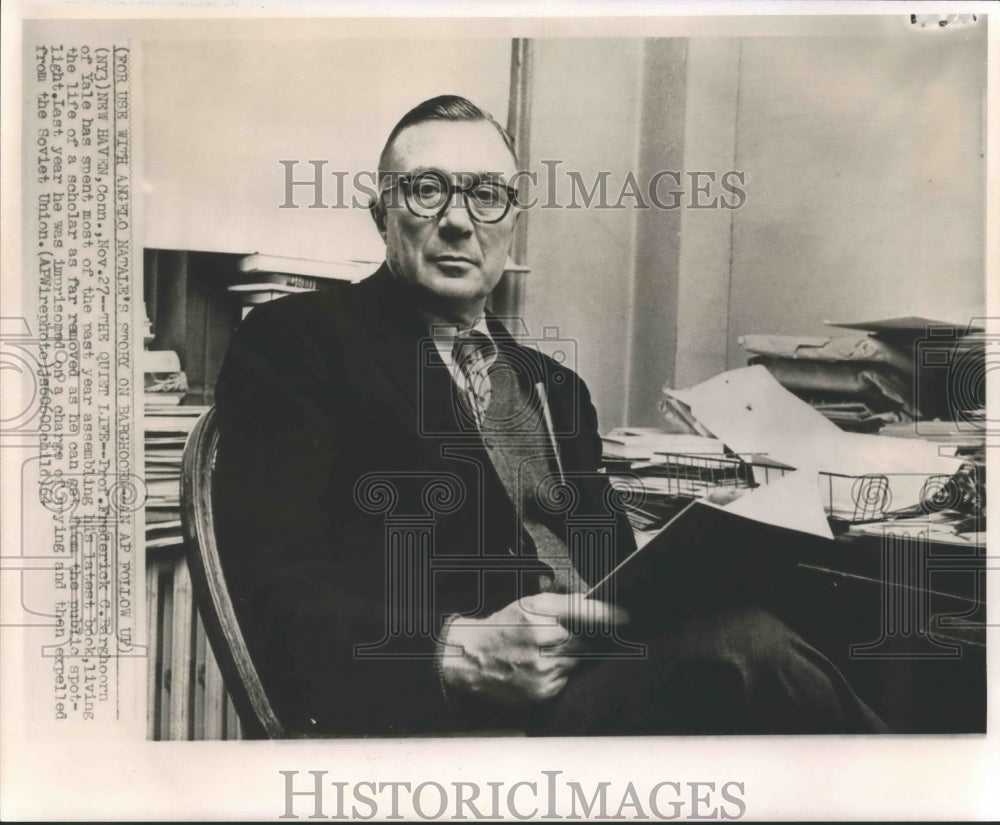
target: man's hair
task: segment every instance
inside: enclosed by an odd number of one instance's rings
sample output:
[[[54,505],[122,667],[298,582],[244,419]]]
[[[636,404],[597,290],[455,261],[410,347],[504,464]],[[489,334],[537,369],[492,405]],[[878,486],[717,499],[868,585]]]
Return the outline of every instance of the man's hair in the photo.
[[[432,121],[469,122],[483,122],[491,124],[497,131],[516,162],[517,158],[513,139],[506,129],[497,122],[490,113],[463,97],[455,95],[442,95],[421,102],[405,114],[392,129],[387,139],[379,159],[377,184],[380,188],[386,175],[400,170],[388,169],[393,144],[400,133],[409,127]],[[381,197],[376,196],[371,199],[369,208],[372,216],[381,232],[385,226],[385,207]]]
[[[472,122],[485,122],[493,125],[516,161],[514,141],[506,129],[497,122],[492,115],[467,99],[456,95],[441,95],[422,102],[406,113],[393,128],[388,137],[379,159],[379,182],[387,172],[392,171],[387,166],[393,144],[402,131],[412,126],[431,121]]]

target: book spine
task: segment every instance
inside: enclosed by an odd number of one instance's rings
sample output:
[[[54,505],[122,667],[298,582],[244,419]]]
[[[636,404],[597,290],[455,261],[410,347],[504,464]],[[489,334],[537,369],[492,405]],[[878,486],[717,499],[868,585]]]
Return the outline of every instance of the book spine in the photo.
[[[300,289],[313,290],[320,289],[321,279],[311,276],[287,273],[269,272],[252,272],[239,279],[239,283],[258,283],[294,287]]]

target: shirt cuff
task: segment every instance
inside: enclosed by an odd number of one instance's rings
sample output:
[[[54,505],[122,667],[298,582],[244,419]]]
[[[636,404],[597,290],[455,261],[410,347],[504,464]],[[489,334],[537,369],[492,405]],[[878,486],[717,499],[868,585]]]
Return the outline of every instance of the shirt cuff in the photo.
[[[437,641],[434,659],[434,666],[440,693],[446,702],[450,701],[446,687],[444,675],[443,659],[446,653],[448,632],[453,621],[458,618],[460,614],[452,614],[446,618],[441,627]]]

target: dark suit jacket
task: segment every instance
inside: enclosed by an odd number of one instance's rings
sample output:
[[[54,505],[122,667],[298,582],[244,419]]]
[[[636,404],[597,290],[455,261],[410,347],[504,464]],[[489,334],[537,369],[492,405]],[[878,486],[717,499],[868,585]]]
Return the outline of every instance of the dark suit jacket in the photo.
[[[442,695],[434,663],[437,634],[444,619],[454,613],[484,617],[536,589],[540,564],[519,516],[486,454],[482,438],[462,413],[453,383],[407,290],[383,267],[369,279],[329,291],[292,296],[256,308],[239,328],[228,352],[216,390],[221,435],[215,473],[214,508],[222,565],[254,658],[279,717],[291,730],[316,734],[440,731],[459,728],[469,720],[460,698],[450,701]],[[601,451],[595,412],[584,384],[573,371],[513,339],[496,319],[489,320],[495,339],[528,388],[544,383],[565,478],[575,492],[536,514],[567,540],[574,564],[592,581],[635,545],[604,478],[595,474]]]

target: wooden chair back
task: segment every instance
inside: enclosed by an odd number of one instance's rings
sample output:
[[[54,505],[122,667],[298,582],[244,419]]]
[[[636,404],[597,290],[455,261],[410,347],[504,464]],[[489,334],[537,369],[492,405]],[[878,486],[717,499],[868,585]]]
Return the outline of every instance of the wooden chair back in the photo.
[[[216,411],[213,406],[199,419],[189,436],[184,449],[181,474],[181,512],[186,554],[196,603],[226,686],[241,720],[246,738],[281,738],[286,734],[265,693],[239,624],[220,564],[212,511],[212,479],[219,436]]]

